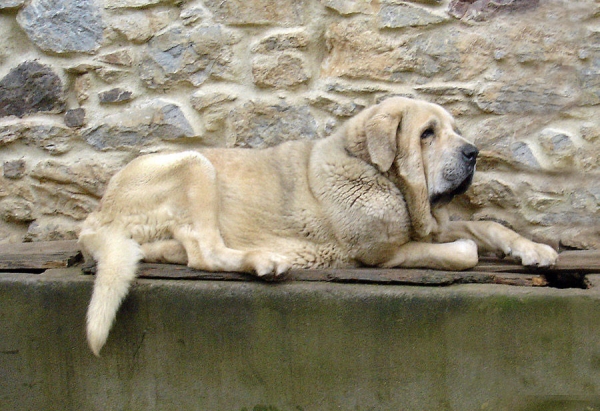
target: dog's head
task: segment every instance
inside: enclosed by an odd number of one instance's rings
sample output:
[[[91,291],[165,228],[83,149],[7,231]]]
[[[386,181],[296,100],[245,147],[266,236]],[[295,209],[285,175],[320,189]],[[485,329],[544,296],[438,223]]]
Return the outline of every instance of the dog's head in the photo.
[[[472,181],[478,151],[476,147],[463,138],[458,131],[453,117],[439,105],[407,98],[393,97],[365,110],[351,120],[347,128],[348,147],[350,151],[374,165],[382,173],[397,177],[399,187],[405,196],[413,222],[419,218],[414,214],[423,213],[429,216],[431,207],[449,202],[453,197],[466,191]]]

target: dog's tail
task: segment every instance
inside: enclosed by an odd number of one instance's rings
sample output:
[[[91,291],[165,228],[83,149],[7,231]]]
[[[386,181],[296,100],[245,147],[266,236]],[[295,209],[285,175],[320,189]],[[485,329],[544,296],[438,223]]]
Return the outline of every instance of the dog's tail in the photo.
[[[94,284],[92,297],[87,312],[87,336],[89,347],[97,357],[107,338],[112,325],[122,301],[127,294],[130,286],[136,275],[137,264],[143,257],[140,245],[122,232],[113,230],[109,227],[104,227],[97,229],[90,228],[82,230],[79,240],[83,247],[97,262],[96,278]]]

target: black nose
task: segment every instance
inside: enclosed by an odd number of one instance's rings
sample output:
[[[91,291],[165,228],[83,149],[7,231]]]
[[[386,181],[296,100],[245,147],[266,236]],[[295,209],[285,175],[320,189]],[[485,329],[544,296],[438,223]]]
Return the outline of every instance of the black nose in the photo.
[[[462,155],[465,162],[469,164],[474,165],[479,151],[474,145],[469,144],[462,147]]]

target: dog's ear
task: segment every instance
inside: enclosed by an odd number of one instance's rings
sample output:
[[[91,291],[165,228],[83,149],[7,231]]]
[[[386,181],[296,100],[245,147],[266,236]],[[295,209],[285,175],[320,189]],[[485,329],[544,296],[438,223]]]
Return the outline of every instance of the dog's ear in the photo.
[[[394,98],[383,103],[380,112],[372,117],[374,125],[382,125],[382,130],[388,129],[388,137],[393,139],[393,152],[392,163],[388,165],[389,158],[385,157],[381,164],[389,169],[395,161],[396,172],[403,182],[401,189],[405,198],[415,234],[420,239],[428,236],[438,228],[432,215],[428,189],[421,149],[420,126],[415,119],[413,110],[420,110],[414,100]],[[373,144],[373,152],[371,148],[371,139],[369,135],[369,120],[366,125],[367,146],[373,162],[381,169],[381,165],[374,160],[379,144]],[[376,140],[380,142],[385,140],[380,136]],[[373,131],[380,127],[374,126]]]
[[[391,167],[396,157],[397,149],[397,131],[400,121],[400,116],[393,116],[388,113],[377,113],[369,118],[365,124],[366,147],[372,164],[376,166],[381,172],[387,172]]]

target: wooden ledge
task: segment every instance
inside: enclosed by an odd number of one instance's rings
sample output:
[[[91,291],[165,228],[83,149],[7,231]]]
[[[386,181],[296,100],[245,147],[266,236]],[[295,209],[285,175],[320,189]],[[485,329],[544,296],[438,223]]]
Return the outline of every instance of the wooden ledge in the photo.
[[[539,287],[548,286],[586,288],[586,275],[600,273],[600,251],[594,250],[586,251],[566,251],[561,253],[557,265],[549,269],[535,269],[524,267],[514,262],[493,258],[482,258],[479,264],[472,270],[457,272],[417,269],[378,269],[374,268],[307,270],[293,270],[281,280],[296,281],[318,281],[352,283],[371,283],[440,286],[469,283],[484,284],[502,284]],[[41,273],[48,269],[82,266],[83,258],[76,241],[64,241],[12,244],[0,245],[0,271],[10,272]],[[205,272],[178,265],[142,263],[139,269],[138,278],[199,280],[246,281],[257,281],[256,277],[244,274],[227,272],[219,273]]]

